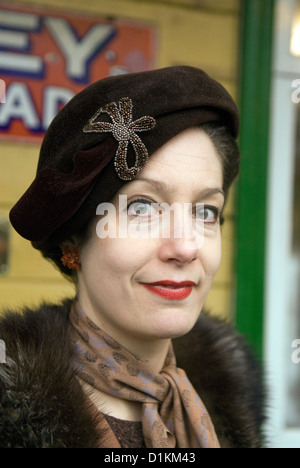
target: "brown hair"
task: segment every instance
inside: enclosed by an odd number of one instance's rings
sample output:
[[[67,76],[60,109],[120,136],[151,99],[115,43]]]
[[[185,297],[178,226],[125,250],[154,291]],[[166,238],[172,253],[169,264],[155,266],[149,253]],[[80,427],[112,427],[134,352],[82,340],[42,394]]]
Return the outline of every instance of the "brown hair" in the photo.
[[[220,126],[216,124],[212,123],[206,123],[200,126],[200,127],[211,139],[218,153],[222,163],[223,169],[223,189],[227,198],[229,190],[232,184],[237,176],[239,172],[240,160],[240,153],[239,148],[236,141],[232,136],[227,130],[226,126]]]

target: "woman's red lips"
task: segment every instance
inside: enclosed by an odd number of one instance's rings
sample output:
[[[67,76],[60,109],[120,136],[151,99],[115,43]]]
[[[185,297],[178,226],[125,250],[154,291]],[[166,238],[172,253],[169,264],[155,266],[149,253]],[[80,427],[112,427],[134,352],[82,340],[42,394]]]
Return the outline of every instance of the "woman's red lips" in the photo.
[[[143,286],[151,292],[166,299],[173,300],[182,300],[191,295],[192,289],[196,284],[194,282],[190,281],[177,282],[166,280],[168,281],[161,281],[153,283],[142,283]]]

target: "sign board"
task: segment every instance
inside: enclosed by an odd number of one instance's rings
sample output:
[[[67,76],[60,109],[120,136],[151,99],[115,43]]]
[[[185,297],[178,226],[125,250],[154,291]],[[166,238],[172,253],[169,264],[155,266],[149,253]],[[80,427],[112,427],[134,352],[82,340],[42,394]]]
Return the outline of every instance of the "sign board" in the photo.
[[[59,110],[78,92],[89,84],[107,76],[153,69],[155,65],[155,29],[149,25],[119,20],[108,20],[84,14],[58,11],[35,7],[26,7],[0,2],[0,139],[23,141],[40,142],[48,126]]]

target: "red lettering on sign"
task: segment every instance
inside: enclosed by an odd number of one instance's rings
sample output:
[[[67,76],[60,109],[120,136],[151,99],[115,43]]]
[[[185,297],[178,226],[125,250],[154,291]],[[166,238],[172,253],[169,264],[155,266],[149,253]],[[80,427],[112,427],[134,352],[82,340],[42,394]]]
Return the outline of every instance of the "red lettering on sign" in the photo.
[[[67,13],[28,7],[10,6],[0,4],[0,139],[40,141],[53,118],[61,108],[78,92],[89,84],[104,77],[122,73],[128,73],[152,69],[154,65],[155,52],[155,30],[149,26],[120,20],[110,21],[81,14]]]

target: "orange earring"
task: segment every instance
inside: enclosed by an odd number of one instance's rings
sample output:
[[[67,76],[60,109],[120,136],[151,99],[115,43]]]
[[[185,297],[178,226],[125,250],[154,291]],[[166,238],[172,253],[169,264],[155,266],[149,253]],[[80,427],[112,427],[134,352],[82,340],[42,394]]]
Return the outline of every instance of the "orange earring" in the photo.
[[[79,253],[76,247],[72,247],[67,245],[67,246],[62,247],[62,254],[61,261],[64,266],[71,270],[79,270],[81,262],[80,263]]]

